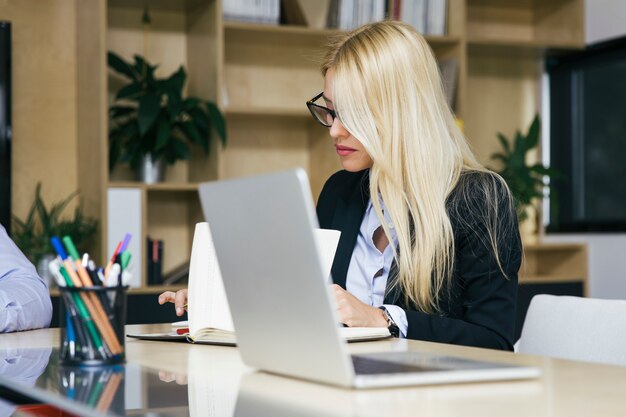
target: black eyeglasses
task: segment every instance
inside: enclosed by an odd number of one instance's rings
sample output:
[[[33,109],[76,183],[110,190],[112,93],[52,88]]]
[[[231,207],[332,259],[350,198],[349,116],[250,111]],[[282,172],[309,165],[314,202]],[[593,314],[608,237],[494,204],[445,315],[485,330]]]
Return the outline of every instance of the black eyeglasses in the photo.
[[[328,108],[314,103],[323,96],[323,92],[318,94],[318,95],[306,102],[307,107],[315,119],[317,121],[321,124],[326,127],[331,127],[337,115],[336,111],[332,110]]]

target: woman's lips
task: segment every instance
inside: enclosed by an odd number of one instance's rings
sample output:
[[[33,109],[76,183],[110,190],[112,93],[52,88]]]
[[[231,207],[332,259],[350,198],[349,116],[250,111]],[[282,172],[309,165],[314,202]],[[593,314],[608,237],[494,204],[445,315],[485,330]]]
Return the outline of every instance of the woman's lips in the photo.
[[[356,149],[351,148],[339,145],[335,145],[337,154],[340,156],[346,156],[356,151]]]

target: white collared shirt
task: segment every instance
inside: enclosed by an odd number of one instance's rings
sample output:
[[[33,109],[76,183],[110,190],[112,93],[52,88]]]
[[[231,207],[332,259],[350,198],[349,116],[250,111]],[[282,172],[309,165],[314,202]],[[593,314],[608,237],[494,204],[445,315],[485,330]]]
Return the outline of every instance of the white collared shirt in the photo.
[[[48,327],[51,319],[52,309],[48,288],[44,282],[38,275],[34,267],[8,236],[4,228],[0,224],[0,332],[19,331],[44,327]]]
[[[365,304],[376,307],[384,306],[386,308],[399,329],[401,338],[406,336],[408,324],[405,311],[400,306],[383,304],[388,277],[393,260],[393,247],[397,247],[397,238],[391,222],[381,200],[381,205],[385,219],[391,230],[392,240],[381,253],[376,247],[373,241],[374,232],[382,225],[376,214],[371,199],[369,200],[352,255],[347,273],[346,284],[346,290],[356,297]],[[378,273],[382,268],[382,274]]]

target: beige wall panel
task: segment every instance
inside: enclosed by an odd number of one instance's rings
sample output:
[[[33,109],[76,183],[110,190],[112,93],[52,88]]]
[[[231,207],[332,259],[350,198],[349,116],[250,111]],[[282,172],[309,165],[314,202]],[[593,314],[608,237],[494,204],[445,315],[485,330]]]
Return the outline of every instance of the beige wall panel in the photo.
[[[220,178],[230,178],[282,170],[297,167],[309,168],[309,161],[308,138],[301,118],[287,118],[255,116],[257,117],[229,117],[229,143],[220,160],[221,164]]]
[[[465,113],[466,134],[474,152],[482,163],[489,165],[495,165],[490,159],[490,154],[501,149],[496,136],[496,132],[501,132],[510,138],[518,128],[524,132],[528,127],[534,116],[539,110],[538,82],[540,75],[540,65],[536,59],[523,57],[514,57],[504,54],[482,54],[475,52],[470,55],[468,62],[467,103]]]
[[[36,183],[41,180],[43,187],[43,197],[47,202],[58,201],[78,188],[77,154],[76,61],[76,3],[71,0],[6,0],[1,3],[1,18],[12,22],[13,40],[13,89],[12,93],[13,123],[13,213],[23,218],[32,202]]]

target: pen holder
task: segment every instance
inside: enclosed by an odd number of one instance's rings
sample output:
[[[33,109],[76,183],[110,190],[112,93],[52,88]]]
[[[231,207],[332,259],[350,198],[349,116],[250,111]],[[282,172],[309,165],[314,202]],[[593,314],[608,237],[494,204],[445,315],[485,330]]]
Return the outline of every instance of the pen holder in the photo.
[[[126,319],[126,291],[128,287],[117,286],[107,287],[95,287],[61,287],[60,318],[61,340],[59,361],[62,365],[97,366],[123,363],[125,359],[125,342],[124,327]]]

